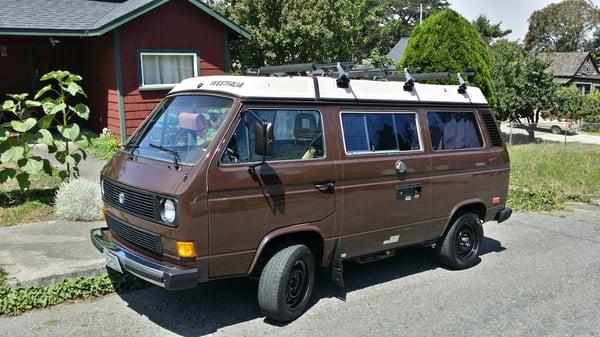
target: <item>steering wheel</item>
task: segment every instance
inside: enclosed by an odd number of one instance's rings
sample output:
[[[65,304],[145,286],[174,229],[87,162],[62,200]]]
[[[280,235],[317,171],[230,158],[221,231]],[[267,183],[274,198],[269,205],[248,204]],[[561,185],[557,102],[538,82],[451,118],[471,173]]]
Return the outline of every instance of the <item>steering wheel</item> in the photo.
[[[226,151],[227,155],[228,155],[230,160],[235,163],[239,162],[240,158],[238,153],[232,149],[228,147],[227,147],[225,151]]]
[[[322,137],[322,132],[318,132],[316,136],[312,139],[306,148],[305,151],[308,151],[311,147],[315,149],[316,151],[317,147],[313,145]]]

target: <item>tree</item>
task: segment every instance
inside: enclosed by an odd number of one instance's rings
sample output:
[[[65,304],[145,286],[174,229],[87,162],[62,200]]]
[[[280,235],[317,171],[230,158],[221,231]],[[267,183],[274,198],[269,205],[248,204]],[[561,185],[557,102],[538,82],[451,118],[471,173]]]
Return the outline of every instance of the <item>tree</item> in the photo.
[[[534,12],[529,19],[529,30],[524,41],[526,50],[537,52],[543,51],[570,52],[582,50],[585,46],[587,36],[591,33],[594,28],[598,26],[600,11],[593,3],[588,0],[566,0],[562,2],[549,5],[540,10]]]
[[[355,37],[358,29],[356,25],[361,22],[360,17],[363,12],[360,1],[357,7],[352,0],[239,0],[234,2],[225,3],[221,9],[233,20],[247,29],[253,35],[249,41],[238,41],[234,42],[231,56],[234,64],[241,70],[263,66],[289,63],[324,62],[339,60],[352,60],[355,48]]]
[[[512,33],[511,29],[505,30],[501,29],[502,22],[495,24],[491,24],[490,20],[486,16],[481,13],[473,22],[473,24],[477,29],[480,33],[482,38],[489,44],[493,42],[495,39],[502,38]]]
[[[500,40],[492,45],[493,65],[493,78],[497,96],[497,102],[495,109],[501,119],[514,120],[520,122],[524,118],[529,125],[528,130],[530,141],[534,140],[535,125],[539,120],[542,111],[550,111],[554,106],[554,97],[556,89],[552,74],[546,71],[549,65],[546,61],[526,53],[518,43],[505,40]]]
[[[370,54],[374,49],[381,54],[385,54],[403,37],[410,36],[412,31],[419,23],[421,14],[419,5],[423,5],[423,20],[450,5],[447,0],[366,0],[363,9],[364,13],[362,17],[366,19],[359,36],[360,48]]]
[[[446,9],[430,17],[414,30],[403,57],[400,63],[401,67],[419,67],[425,72],[464,72],[473,71],[475,75],[472,80],[472,84],[479,86],[491,104],[495,104],[495,96],[492,78],[492,59],[488,48],[482,40],[474,26],[462,16],[450,9]]]
[[[420,4],[423,4],[424,18],[448,6],[448,2],[443,0],[308,0],[225,0],[214,5],[221,12],[250,31],[252,35],[251,41],[233,41],[231,54],[234,65],[241,70],[269,65],[304,62],[322,62],[338,60],[349,61],[360,61],[373,55],[385,55],[401,37],[409,35],[412,30],[419,22]]]
[[[584,107],[585,103],[584,96],[578,88],[574,86],[563,86],[556,89],[554,101],[553,114],[560,117],[572,119],[576,119],[583,118],[585,113]]]

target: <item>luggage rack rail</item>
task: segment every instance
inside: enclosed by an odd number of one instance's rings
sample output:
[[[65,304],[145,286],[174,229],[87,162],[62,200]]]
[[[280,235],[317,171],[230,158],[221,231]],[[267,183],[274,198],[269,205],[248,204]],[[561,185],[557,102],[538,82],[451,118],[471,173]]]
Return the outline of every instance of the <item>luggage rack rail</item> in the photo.
[[[458,79],[459,85],[458,92],[461,94],[466,94],[468,82],[464,79],[474,76],[475,72],[460,72],[462,73],[446,72],[420,73],[421,68],[408,68],[400,69],[393,67],[371,68],[355,68],[354,62],[338,62],[334,63],[311,63],[291,64],[272,66],[265,66],[248,72],[249,75],[264,76],[291,76],[329,77],[336,78],[337,86],[343,88],[348,88],[349,84],[352,79],[364,79],[384,81],[399,81],[404,82],[404,90],[410,92],[414,90],[414,84],[419,81],[436,80],[446,80],[454,78]]]

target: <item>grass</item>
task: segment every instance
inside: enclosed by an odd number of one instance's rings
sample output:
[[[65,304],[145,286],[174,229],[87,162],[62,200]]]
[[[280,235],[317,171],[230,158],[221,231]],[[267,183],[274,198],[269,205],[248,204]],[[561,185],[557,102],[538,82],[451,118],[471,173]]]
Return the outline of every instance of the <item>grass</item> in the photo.
[[[543,211],[563,208],[567,201],[578,201],[589,202],[588,194],[600,194],[600,146],[569,143],[565,149],[562,144],[549,142],[539,144],[517,145],[509,147],[511,162],[511,185],[508,204],[516,210]]]
[[[10,180],[4,183],[0,184],[0,226],[9,226],[21,223],[52,220],[54,217],[54,210],[53,206],[54,196],[61,182],[60,178],[56,175],[51,176],[41,173],[31,177],[31,185],[30,190],[25,193],[19,190],[16,180]]]

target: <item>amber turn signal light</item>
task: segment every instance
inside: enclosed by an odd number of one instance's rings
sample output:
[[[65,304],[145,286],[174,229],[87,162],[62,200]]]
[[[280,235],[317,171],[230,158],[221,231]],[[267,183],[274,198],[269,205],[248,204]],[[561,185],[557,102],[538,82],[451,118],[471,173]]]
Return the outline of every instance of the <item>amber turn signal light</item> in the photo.
[[[196,250],[194,244],[194,242],[191,242],[177,241],[176,244],[178,256],[182,258],[191,258],[196,256]]]

